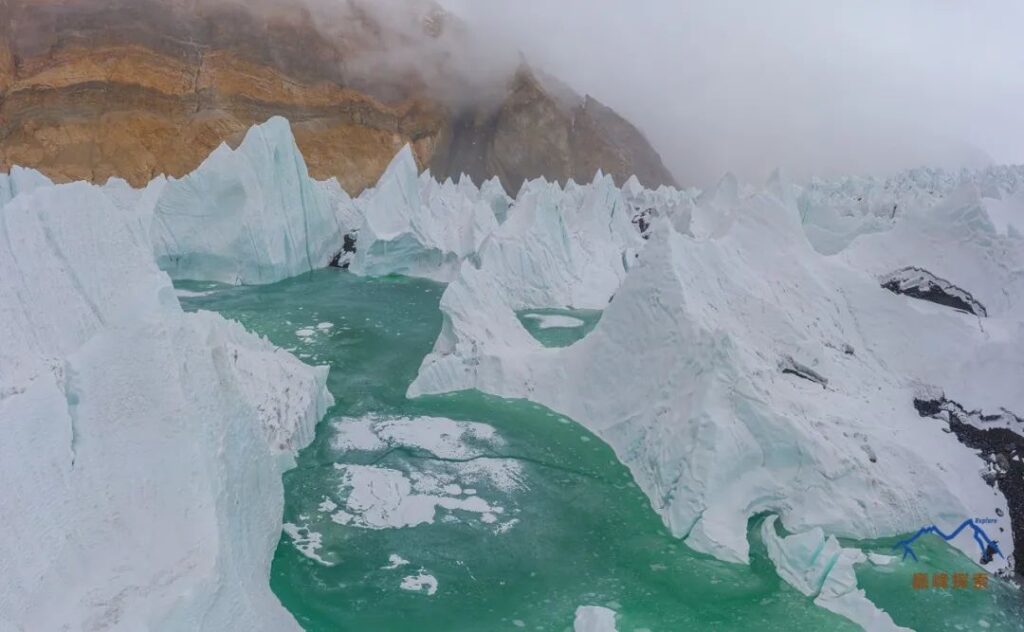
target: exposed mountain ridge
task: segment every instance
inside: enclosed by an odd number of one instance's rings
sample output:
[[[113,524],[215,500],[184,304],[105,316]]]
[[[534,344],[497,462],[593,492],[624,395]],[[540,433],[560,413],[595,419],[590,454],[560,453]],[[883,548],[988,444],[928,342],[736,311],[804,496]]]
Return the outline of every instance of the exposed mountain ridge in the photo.
[[[588,179],[600,168],[621,182],[635,172],[646,185],[670,184],[673,179],[637,128],[589,97],[569,111],[523,67],[493,103],[447,103],[438,94],[470,91],[452,63],[452,52],[434,41],[463,27],[436,10],[425,11],[418,36],[379,22],[372,12],[359,12],[339,36],[321,18],[301,9],[271,12],[225,3],[137,0],[0,0],[0,171],[17,164],[36,168],[57,180],[124,178],[138,187],[162,172],[177,177],[189,172],[222,141],[235,145],[250,126],[277,114],[288,117],[314,177],[336,177],[353,194],[374,183],[401,145],[412,144],[418,164],[442,178],[466,172],[479,180],[496,174],[513,193],[524,178],[543,176],[551,180]],[[419,52],[421,34],[424,60],[387,59],[389,45],[408,58]],[[494,122],[480,128],[465,125],[466,121]],[[360,5],[350,2],[346,10],[359,11]]]

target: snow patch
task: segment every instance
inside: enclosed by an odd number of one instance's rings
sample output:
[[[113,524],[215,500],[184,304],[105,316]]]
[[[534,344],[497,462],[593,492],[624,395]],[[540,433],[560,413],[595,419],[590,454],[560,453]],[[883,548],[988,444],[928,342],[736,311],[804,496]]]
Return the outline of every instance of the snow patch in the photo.
[[[522,317],[537,321],[537,325],[540,329],[559,328],[573,328],[581,326],[585,324],[583,320],[571,316],[554,314],[526,314]]]

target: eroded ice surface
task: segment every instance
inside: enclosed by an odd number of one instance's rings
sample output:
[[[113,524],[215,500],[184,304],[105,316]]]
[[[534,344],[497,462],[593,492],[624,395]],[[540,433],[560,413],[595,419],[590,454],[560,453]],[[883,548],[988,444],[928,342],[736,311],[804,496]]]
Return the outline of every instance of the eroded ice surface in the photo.
[[[815,603],[827,609],[847,617],[874,632],[909,630],[894,623],[889,615],[876,607],[867,598],[863,590],[858,589],[853,565],[867,561],[867,556],[859,550],[841,547],[833,535],[826,537],[821,528],[815,528],[802,533],[783,536],[778,535],[776,527],[777,516],[769,516],[762,524],[761,535],[769,557],[775,565],[780,577],[804,594],[815,599]]]
[[[949,172],[937,169],[919,168],[885,178],[865,177],[842,177],[829,180],[815,179],[799,191],[797,202],[805,230],[814,247],[824,254],[833,254],[844,249],[860,235],[884,232],[901,221],[905,216],[927,214],[930,209],[942,203],[959,188],[966,187],[976,189],[984,199],[987,212],[1004,234],[1024,220],[1021,213],[1020,192],[1024,184],[1024,168],[1017,166],[998,166],[976,171]]]
[[[357,202],[363,220],[358,232],[357,250],[350,269],[357,274],[375,276],[398,274],[448,281],[455,276],[462,261],[480,248],[482,242],[498,225],[497,210],[503,214],[508,202],[502,190],[493,183],[478,190],[467,178],[456,185],[450,179],[441,185],[427,173],[419,174],[411,147],[407,145],[395,157],[375,187],[363,193]]]
[[[312,439],[314,425],[334,400],[326,390],[327,368],[308,366],[230,321],[211,313],[184,314],[167,275],[156,268],[146,229],[98,187],[79,183],[24,190],[0,210],[0,422],[5,438],[0,444],[1,509],[6,537],[0,544],[0,628],[31,630],[90,629],[291,630],[299,627],[267,587],[270,561],[280,531],[282,504],[281,474],[296,451]]]
[[[222,143],[195,171],[179,180],[167,179],[152,210],[152,242],[158,265],[176,279],[206,280],[234,284],[268,283],[326,266],[342,248],[344,234],[355,227],[344,224],[352,219],[351,202],[336,182],[319,183],[311,178],[286,119],[275,117],[251,129],[236,150]]]

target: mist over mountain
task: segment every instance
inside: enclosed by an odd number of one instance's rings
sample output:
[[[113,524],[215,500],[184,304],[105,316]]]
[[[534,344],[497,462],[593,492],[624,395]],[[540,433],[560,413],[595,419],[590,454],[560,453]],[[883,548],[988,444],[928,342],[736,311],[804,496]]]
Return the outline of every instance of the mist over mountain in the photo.
[[[524,1],[512,3],[493,0],[443,0],[446,6],[488,39],[527,51],[531,59],[578,89],[593,95],[629,118],[646,133],[681,183],[709,184],[729,170],[747,180],[762,181],[776,165],[797,178],[858,173],[884,174],[921,165],[951,167],[1024,162],[1024,49],[1018,26],[1024,19],[1024,4],[1007,0],[979,3],[913,1],[840,3],[792,0],[773,2],[652,0],[628,6],[617,0]]]
[[[315,177],[336,177],[353,194],[375,182],[394,155],[406,144],[412,145],[418,165],[442,179],[467,173],[479,182],[496,175],[512,193],[528,178],[589,181],[599,169],[621,183],[634,174],[651,187],[675,182],[641,131],[597,100],[575,92],[528,63],[515,47],[491,44],[438,5],[424,0],[297,2],[209,0],[1,0],[0,33],[0,169],[16,165],[36,168],[59,180],[124,178],[137,187],[160,173],[179,177],[190,171],[221,142],[237,145],[246,130],[276,114],[287,117]]]

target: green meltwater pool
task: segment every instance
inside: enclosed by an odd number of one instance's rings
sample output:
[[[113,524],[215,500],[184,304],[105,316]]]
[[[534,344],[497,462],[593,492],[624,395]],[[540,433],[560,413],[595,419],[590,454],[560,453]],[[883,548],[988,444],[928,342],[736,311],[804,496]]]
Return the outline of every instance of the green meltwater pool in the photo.
[[[310,363],[331,365],[329,386],[338,403],[319,425],[315,441],[299,455],[297,467],[285,474],[285,525],[272,567],[271,588],[307,631],[367,630],[569,630],[578,605],[603,605],[618,611],[618,630],[856,630],[850,622],[823,610],[778,578],[759,540],[760,517],[750,522],[751,566],[724,563],[693,552],[670,535],[610,448],[579,424],[529,402],[505,400],[472,392],[407,401],[404,394],[439,332],[441,284],[403,278],[364,279],[332,268],[264,287],[228,287],[194,283],[178,283],[180,299],[185,308],[212,310],[232,318]],[[992,577],[986,588],[914,588],[914,574],[975,573],[980,569],[941,541],[932,538],[914,546],[920,560],[858,567],[859,584],[900,624],[922,630],[1024,630],[1020,591]],[[601,315],[552,309],[530,312],[539,316],[560,316],[562,321],[519,315],[538,340],[555,347],[570,344],[590,331]],[[858,544],[887,555],[896,539]]]

